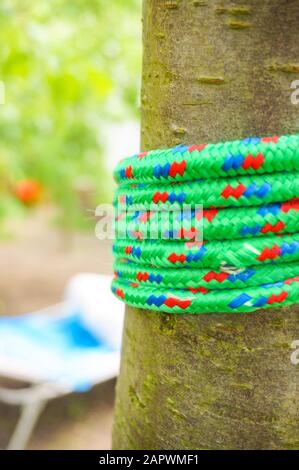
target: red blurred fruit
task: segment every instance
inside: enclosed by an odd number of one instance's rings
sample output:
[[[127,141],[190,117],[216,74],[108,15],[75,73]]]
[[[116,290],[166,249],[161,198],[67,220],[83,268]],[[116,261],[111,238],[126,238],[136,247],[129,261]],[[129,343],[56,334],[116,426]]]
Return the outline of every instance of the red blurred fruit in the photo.
[[[27,179],[28,180],[23,180],[16,183],[14,190],[14,192],[17,198],[26,205],[32,205],[36,203],[40,200],[42,189],[41,185],[36,181],[35,180]]]

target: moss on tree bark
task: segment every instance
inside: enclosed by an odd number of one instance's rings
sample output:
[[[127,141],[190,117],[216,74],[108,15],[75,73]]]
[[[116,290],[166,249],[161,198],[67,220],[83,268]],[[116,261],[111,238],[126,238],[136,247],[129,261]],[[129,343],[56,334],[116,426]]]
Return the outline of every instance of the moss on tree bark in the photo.
[[[118,383],[112,447],[120,449],[299,449],[299,366],[291,365],[291,342],[299,338],[299,306],[245,314],[170,315],[127,308],[124,333],[121,371]],[[239,138],[251,135],[266,135],[299,132],[299,107],[291,104],[291,82],[299,77],[299,0],[248,0],[232,2],[209,0],[145,0],[143,9],[144,35],[144,49],[142,97],[142,149],[183,144]]]

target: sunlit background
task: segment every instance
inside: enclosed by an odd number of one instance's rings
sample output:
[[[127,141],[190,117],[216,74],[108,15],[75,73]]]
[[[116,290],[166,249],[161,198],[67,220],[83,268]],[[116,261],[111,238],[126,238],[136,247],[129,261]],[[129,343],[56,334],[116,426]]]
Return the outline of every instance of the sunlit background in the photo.
[[[61,301],[65,287],[73,275],[82,272],[112,273],[110,242],[97,240],[94,234],[96,220],[93,212],[98,203],[111,201],[113,190],[112,169],[119,158],[138,151],[139,141],[139,95],[141,68],[141,0],[46,0],[2,0],[0,7],[0,78],[1,86],[0,129],[0,316],[13,316],[44,308]],[[30,448],[40,449],[53,448],[69,449],[106,448],[110,446],[110,438],[114,393],[114,383],[109,382],[86,394],[70,396],[57,400],[46,408],[29,443]],[[0,448],[4,446],[16,420],[16,411],[0,404]]]

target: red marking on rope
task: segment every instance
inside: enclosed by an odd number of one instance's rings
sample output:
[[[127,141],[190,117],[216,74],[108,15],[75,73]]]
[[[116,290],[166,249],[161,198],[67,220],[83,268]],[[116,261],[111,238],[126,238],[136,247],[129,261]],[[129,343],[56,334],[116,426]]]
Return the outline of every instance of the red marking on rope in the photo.
[[[296,276],[296,277],[288,279],[285,281],[283,282],[287,285],[289,285],[296,282],[299,282],[299,276]]]
[[[190,249],[200,247],[203,245],[203,241],[197,241],[193,242],[186,242],[185,245],[187,249]]]
[[[154,194],[152,199],[155,204],[156,204],[160,201],[162,201],[164,204],[168,199],[168,193],[166,192],[160,193],[159,191]]]
[[[115,290],[116,295],[123,299],[124,299],[124,293],[122,289],[118,288],[116,288],[116,292]]]
[[[135,288],[139,287],[139,284],[135,282],[131,282],[130,285],[131,287]]]
[[[196,227],[191,227],[190,230],[185,230],[187,229],[181,228],[178,232],[178,237],[182,239],[186,238],[190,239],[194,239],[198,235],[199,231],[194,228]]]
[[[169,176],[174,177],[178,174],[179,174],[182,176],[183,176],[186,168],[186,162],[184,159],[183,161],[179,163],[177,162],[173,162],[169,170]]]
[[[184,254],[178,255],[174,253],[173,252],[170,256],[169,254],[168,260],[172,263],[178,263],[176,262],[184,263],[186,259],[186,256]]]
[[[265,224],[265,226],[261,229],[261,233],[265,234],[271,232],[277,233],[285,228],[285,224],[281,221],[280,221],[273,225],[269,223]]]
[[[177,306],[183,309],[184,309],[188,308],[191,304],[191,300],[182,300],[171,297],[164,302],[164,304],[171,308]]]
[[[126,196],[124,195],[120,195],[119,198],[119,203],[125,203],[126,201]]]
[[[218,214],[219,210],[217,209],[211,208],[213,209],[203,210],[203,217],[205,217],[209,222],[213,222],[212,221],[217,214]]]
[[[197,288],[188,288],[187,290],[193,293],[197,293],[199,292],[203,294],[206,294],[209,290],[206,288],[201,286]]]
[[[136,279],[140,282],[146,282],[148,280],[149,274],[145,272],[144,273],[140,272],[138,272],[136,276]]]
[[[275,245],[271,248],[264,248],[262,252],[258,257],[257,259],[260,261],[264,261],[270,259],[274,259],[280,256],[281,254],[281,249],[279,246]]]
[[[281,204],[281,210],[286,213],[290,210],[295,210],[299,211],[299,198],[294,198],[289,201],[285,202]]]
[[[267,304],[272,304],[277,302],[280,303],[284,301],[288,296],[288,292],[284,291],[279,294],[280,295],[274,295],[276,294],[271,295],[267,302]]]
[[[264,162],[264,157],[262,153],[259,153],[255,156],[251,155],[253,154],[248,154],[245,159],[242,165],[243,169],[247,169],[251,167],[252,168],[256,170],[262,166]]]
[[[224,272],[217,273],[213,271],[212,271],[208,273],[202,278],[207,282],[211,282],[209,281],[215,280],[220,283],[221,283],[226,280],[229,276],[229,274]]]
[[[147,222],[150,218],[152,214],[152,212],[148,211],[146,212],[144,212],[139,218],[140,221],[143,222]]]
[[[125,170],[125,176],[130,179],[133,178],[133,172],[131,164],[130,166],[128,166]]]
[[[141,159],[145,157],[148,153],[149,152],[144,151],[146,152],[142,152],[138,154],[138,158]]]
[[[116,217],[116,221],[120,221],[125,215],[124,211],[123,213],[121,213]]]
[[[195,151],[196,150],[200,152],[201,151],[206,147],[206,144],[200,144],[198,145],[193,145],[188,148],[188,151],[191,152]]]
[[[141,240],[143,239],[143,235],[142,232],[141,232],[137,230],[138,231],[133,231],[133,235],[136,239]]]
[[[265,137],[261,139],[261,142],[266,143],[271,143],[269,142],[277,143],[279,141],[280,137],[281,136],[274,136],[272,137]]]
[[[132,252],[132,246],[126,246],[125,249],[125,253],[127,254],[131,254]]]
[[[240,184],[235,188],[234,188],[230,185],[226,186],[220,195],[226,199],[228,199],[230,196],[235,198],[236,199],[240,198],[244,192],[245,192],[246,188],[244,185]]]
[[[195,216],[195,217],[197,220],[201,220],[203,217],[207,219],[209,222],[213,222],[212,221],[219,211],[218,209],[214,208],[209,208],[211,209],[200,210],[196,211]]]

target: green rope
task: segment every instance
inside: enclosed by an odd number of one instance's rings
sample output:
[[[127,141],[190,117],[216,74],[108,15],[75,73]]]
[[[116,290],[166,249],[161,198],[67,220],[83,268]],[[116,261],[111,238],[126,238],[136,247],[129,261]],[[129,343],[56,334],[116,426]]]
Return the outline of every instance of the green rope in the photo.
[[[123,233],[125,238],[127,232],[132,239],[146,239],[150,237],[151,232],[159,234],[160,238],[165,238],[172,239],[179,238],[186,241],[194,238],[194,229],[199,237],[201,234],[207,240],[216,240],[235,239],[241,236],[249,238],[254,236],[258,237],[273,233],[278,230],[281,233],[292,233],[299,232],[299,220],[297,207],[297,203],[286,203],[281,206],[281,210],[272,210],[276,206],[266,205],[259,207],[249,207],[242,211],[238,208],[225,208],[220,211],[213,209],[202,210],[202,208],[190,212],[190,218],[184,218],[181,214],[180,208],[165,212],[149,209],[150,205],[142,204],[142,210],[137,211],[130,208],[125,211],[121,211],[118,216],[117,228],[120,234]],[[165,216],[170,227],[172,227],[172,232],[168,232],[161,230],[165,224]],[[138,218],[136,212],[140,213]]]
[[[190,313],[250,311],[275,306],[290,305],[299,301],[299,135],[259,139],[255,137],[239,141],[205,145],[181,146],[170,149],[145,152],[124,160],[116,167],[115,178],[120,183],[115,196],[117,240],[114,245],[115,263],[115,277],[112,288],[116,295],[129,304],[138,307],[174,313]]]
[[[138,206],[154,204],[162,205],[166,208],[170,208],[174,205],[189,204],[201,204],[204,208],[217,207],[224,207],[239,206],[248,207],[289,200],[299,195],[299,172],[283,173],[248,176],[195,181],[181,182],[170,186],[164,182],[159,183],[131,185],[125,184],[121,185],[116,193],[115,204],[125,200],[127,208],[133,209]]]

